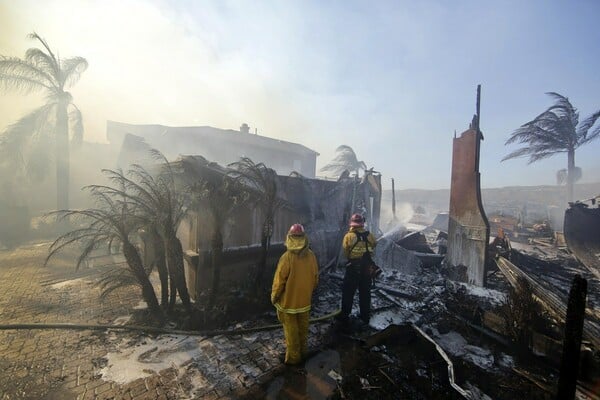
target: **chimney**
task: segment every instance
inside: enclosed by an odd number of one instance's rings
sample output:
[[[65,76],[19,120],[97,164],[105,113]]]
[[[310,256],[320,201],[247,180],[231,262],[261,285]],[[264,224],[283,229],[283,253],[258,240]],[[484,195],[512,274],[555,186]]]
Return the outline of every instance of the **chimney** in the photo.
[[[243,123],[240,127],[240,133],[244,133],[248,134],[250,131],[250,127],[245,123]]]

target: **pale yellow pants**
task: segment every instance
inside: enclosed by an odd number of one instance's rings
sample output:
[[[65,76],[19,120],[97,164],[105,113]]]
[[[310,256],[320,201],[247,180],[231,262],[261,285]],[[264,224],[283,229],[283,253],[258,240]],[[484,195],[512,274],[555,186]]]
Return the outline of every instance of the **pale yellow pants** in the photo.
[[[307,344],[309,321],[309,312],[293,314],[277,311],[277,315],[279,320],[283,326],[286,347],[285,364],[299,364],[307,354]]]

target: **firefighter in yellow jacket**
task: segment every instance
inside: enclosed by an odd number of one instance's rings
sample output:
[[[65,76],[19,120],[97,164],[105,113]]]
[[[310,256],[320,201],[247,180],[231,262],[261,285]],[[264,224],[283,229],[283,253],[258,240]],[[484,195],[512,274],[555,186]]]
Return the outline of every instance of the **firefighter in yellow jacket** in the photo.
[[[350,223],[350,228],[344,237],[342,246],[348,261],[342,287],[342,297],[341,312],[337,318],[342,324],[348,324],[353,303],[353,299],[357,289],[359,292],[359,303],[360,317],[364,324],[368,324],[370,319],[371,285],[373,278],[378,271],[367,268],[370,266],[364,264],[372,264],[371,254],[376,246],[376,240],[372,233],[364,229],[365,221],[364,217],[359,214],[353,214]]]
[[[283,327],[286,345],[285,363],[291,365],[300,364],[306,355],[308,331],[312,294],[318,283],[318,265],[315,255],[308,247],[308,239],[301,224],[293,224],[289,230],[285,243],[287,250],[281,257],[278,263],[273,282],[271,296],[271,301],[277,310],[277,316]]]

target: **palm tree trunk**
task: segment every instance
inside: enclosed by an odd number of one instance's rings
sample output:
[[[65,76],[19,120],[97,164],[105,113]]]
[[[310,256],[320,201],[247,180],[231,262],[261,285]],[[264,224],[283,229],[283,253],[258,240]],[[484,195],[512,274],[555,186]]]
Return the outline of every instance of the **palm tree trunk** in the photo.
[[[215,303],[220,284],[221,266],[221,262],[223,250],[223,240],[222,233],[220,229],[221,224],[215,223],[215,230],[214,235],[212,241],[212,266],[213,270],[212,283],[212,288],[210,297],[209,302],[209,308],[213,307]]]
[[[156,230],[152,230],[151,232],[154,256],[154,261],[158,272],[161,285],[161,307],[167,307],[169,300],[169,275],[166,263],[165,247],[162,239],[159,234]]]
[[[173,311],[176,303],[177,295],[177,268],[176,264],[171,257],[172,257],[169,247],[170,247],[169,242],[166,236],[162,237],[161,235],[161,239],[163,240],[163,247],[165,254],[167,266],[167,270],[169,277],[169,295],[168,310],[169,312]]]
[[[568,158],[567,181],[567,202],[572,202],[573,200],[574,185],[575,173],[575,149],[569,149],[568,154]]]
[[[272,223],[268,218],[263,225],[263,228],[261,236],[261,255],[259,260],[258,267],[255,284],[256,289],[258,290],[262,287],[264,274],[266,267],[268,252],[270,244],[270,240],[272,228],[271,229]]]
[[[255,279],[255,289],[259,289],[262,283],[262,278],[266,263],[267,251],[267,236],[264,228],[261,237],[261,252],[257,267],[257,273]]]
[[[57,107],[55,140],[56,160],[56,173],[57,195],[57,210],[65,210],[69,209],[69,150],[68,122],[67,109],[67,104],[63,102],[59,102]]]
[[[158,316],[162,316],[162,312],[159,305],[154,289],[143,267],[143,264],[139,253],[133,244],[128,241],[123,241],[123,253],[128,265],[142,289],[142,296],[144,300],[153,314]]]
[[[186,283],[183,260],[183,252],[181,243],[172,229],[167,234],[167,244],[166,248],[169,271],[172,272],[175,282],[175,286],[184,305],[187,311],[191,314],[191,303],[189,294]],[[172,310],[172,304],[168,305]]]
[[[170,288],[169,297],[168,310],[172,312],[176,304],[177,296],[177,275],[176,268],[171,261],[170,263],[168,256],[167,259],[167,265],[169,276],[169,290]],[[165,248],[169,247],[165,243]],[[168,251],[165,252],[168,253]]]

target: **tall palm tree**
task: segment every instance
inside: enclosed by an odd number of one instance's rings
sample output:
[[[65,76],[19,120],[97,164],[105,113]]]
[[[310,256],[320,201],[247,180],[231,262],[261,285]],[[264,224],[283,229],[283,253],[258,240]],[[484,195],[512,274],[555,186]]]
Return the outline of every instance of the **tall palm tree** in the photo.
[[[38,34],[33,33],[28,36],[39,42],[43,48],[31,48],[26,51],[24,58],[0,56],[0,88],[7,90],[16,90],[24,93],[43,92],[46,96],[46,103],[7,128],[2,136],[1,147],[3,157],[12,157],[15,162],[35,173],[46,170],[45,163],[40,162],[40,157],[47,157],[47,146],[53,142],[56,167],[57,193],[57,209],[69,209],[69,196],[70,152],[69,137],[75,143],[81,143],[83,135],[83,128],[81,112],[73,103],[73,98],[67,89],[75,84],[88,66],[86,59],[81,57],[61,59]]]
[[[567,153],[567,168],[558,172],[557,176],[559,183],[565,180],[567,188],[567,201],[573,201],[573,184],[581,175],[581,170],[575,166],[575,150],[581,146],[590,142],[600,136],[600,125],[590,132],[600,115],[600,110],[595,112],[580,123],[578,110],[573,107],[568,98],[554,92],[549,92],[548,95],[555,99],[555,103],[542,113],[513,132],[505,144],[507,145],[517,142],[524,146],[503,157],[502,161],[522,157],[529,157],[529,164],[555,155],[559,153]]]
[[[342,175],[344,171],[353,172],[358,176],[361,169],[366,171],[367,167],[364,161],[359,161],[355,152],[350,146],[344,145],[340,145],[336,150],[337,155],[330,163],[321,168],[322,172],[330,172],[334,177],[338,177]]]
[[[268,167],[263,163],[256,163],[247,157],[242,157],[239,161],[228,165],[234,169],[228,173],[239,182],[250,187],[252,191],[251,195],[262,212],[263,222],[261,236],[261,256],[259,260],[255,283],[255,287],[258,289],[262,286],[268,253],[273,232],[274,221],[276,212],[285,205],[285,201],[278,196],[277,174],[273,169]]]
[[[80,219],[84,227],[70,231],[58,237],[50,247],[50,252],[46,259],[45,264],[56,254],[67,247],[74,244],[82,244],[81,252],[76,264],[76,269],[91,255],[93,251],[110,243],[120,243],[123,247],[123,252],[129,272],[124,278],[127,283],[132,275],[142,291],[142,296],[151,311],[162,319],[162,312],[159,306],[154,289],[148,277],[149,271],[145,268],[138,250],[134,244],[143,222],[136,216],[136,205],[129,201],[128,197],[119,197],[109,188],[101,186],[89,186],[90,193],[97,203],[97,207],[83,210],[62,210],[54,212],[60,217],[73,220]],[[105,284],[110,281],[105,280]]]

